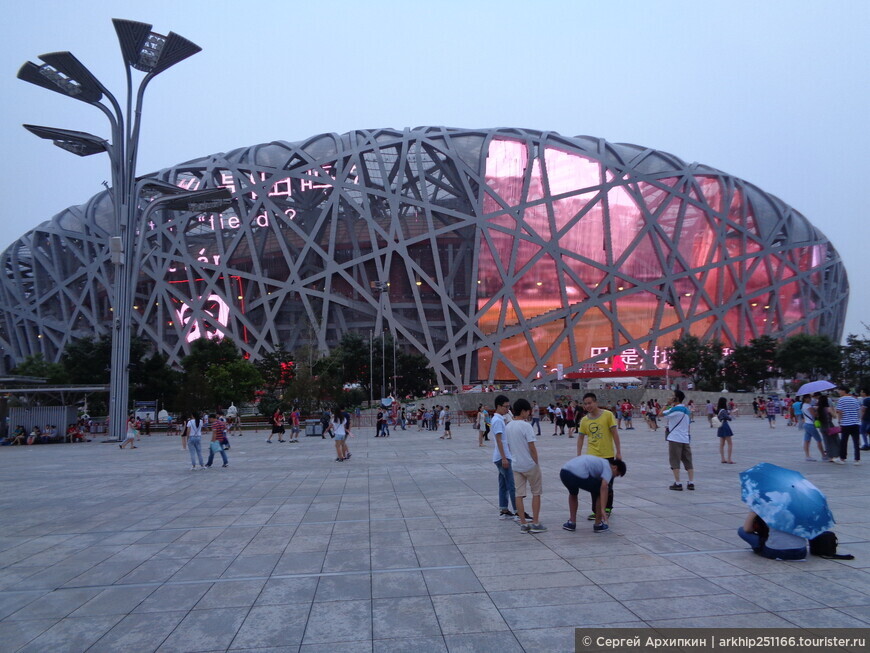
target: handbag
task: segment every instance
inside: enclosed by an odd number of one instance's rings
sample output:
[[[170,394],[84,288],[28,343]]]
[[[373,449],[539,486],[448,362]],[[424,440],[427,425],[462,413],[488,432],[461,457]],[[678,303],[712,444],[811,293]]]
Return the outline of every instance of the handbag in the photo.
[[[219,453],[222,449],[221,444],[217,441],[212,441],[210,444],[210,450],[215,453]]]
[[[840,434],[842,430],[840,426],[831,426],[825,430],[825,435],[828,436],[833,436],[838,435]]]

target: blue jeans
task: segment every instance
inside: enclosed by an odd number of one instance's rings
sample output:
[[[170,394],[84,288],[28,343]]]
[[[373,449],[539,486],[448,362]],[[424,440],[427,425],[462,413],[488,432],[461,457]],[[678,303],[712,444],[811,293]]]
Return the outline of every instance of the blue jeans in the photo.
[[[537,429],[537,436],[541,436],[540,422],[540,418],[533,418],[532,417],[531,422],[532,427]]]
[[[498,481],[499,505],[499,509],[508,509],[508,500],[514,512],[516,512],[515,489],[512,467],[509,463],[507,470],[503,467],[501,461],[495,463],[499,474]]]
[[[752,548],[754,552],[764,557],[772,559],[789,560],[800,560],[806,558],[806,547],[799,549],[772,549],[761,543],[761,539],[756,533],[747,533],[741,525],[737,532],[739,537],[748,543]]]
[[[191,464],[195,467],[197,463],[196,457],[198,458],[198,462],[201,467],[203,466],[203,459],[201,449],[201,437],[190,437],[188,440],[188,447],[191,459]]]
[[[206,466],[211,466],[213,462],[215,452],[209,448],[209,454]],[[224,466],[228,464],[228,459],[225,452],[222,447],[219,452],[222,458]]]

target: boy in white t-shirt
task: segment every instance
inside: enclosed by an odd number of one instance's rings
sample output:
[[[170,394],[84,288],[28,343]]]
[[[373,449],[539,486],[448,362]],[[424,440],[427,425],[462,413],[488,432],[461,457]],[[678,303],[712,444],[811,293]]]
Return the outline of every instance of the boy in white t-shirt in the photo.
[[[515,486],[516,506],[521,526],[521,531],[525,533],[541,533],[548,529],[540,523],[540,511],[542,488],[541,470],[538,461],[535,432],[528,420],[531,413],[531,405],[525,398],[518,398],[513,405],[514,419],[506,425],[505,434],[512,457],[511,463]],[[524,502],[527,483],[530,487],[532,494],[532,523],[528,524],[525,517]]]

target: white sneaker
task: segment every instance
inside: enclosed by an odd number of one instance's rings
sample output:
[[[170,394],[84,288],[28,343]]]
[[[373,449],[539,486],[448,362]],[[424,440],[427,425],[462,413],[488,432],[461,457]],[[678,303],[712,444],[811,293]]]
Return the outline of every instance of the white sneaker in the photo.
[[[855,461],[854,461],[853,465],[855,466],[859,466],[861,465],[861,461],[859,460]]]
[[[842,465],[846,464],[845,463],[842,459],[836,458],[831,459],[831,461],[835,464]]]

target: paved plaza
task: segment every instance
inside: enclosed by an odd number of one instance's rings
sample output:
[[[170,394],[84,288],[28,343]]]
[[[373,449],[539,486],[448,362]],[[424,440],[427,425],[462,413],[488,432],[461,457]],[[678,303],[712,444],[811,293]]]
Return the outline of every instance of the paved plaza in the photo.
[[[372,428],[361,428],[349,442],[352,460],[337,464],[331,440],[307,437],[299,444],[266,444],[264,432],[231,438],[230,466],[193,472],[177,437],[146,436],[134,451],[103,443],[0,448],[2,523],[0,536],[0,650],[117,652],[176,651],[349,651],[573,651],[573,627],[868,627],[870,620],[870,463],[856,467],[804,461],[801,432],[781,424],[773,431],[761,420],[743,416],[734,421],[735,465],[720,465],[716,433],[701,419],[692,428],[697,491],[673,492],[662,429],[654,433],[641,423],[622,434],[628,476],[617,480],[610,533],[593,534],[591,522],[581,521],[573,534],[560,529],[567,516],[567,495],[557,476],[563,462],[575,455],[575,440],[553,436],[547,423],[538,444],[544,473],[542,520],[551,530],[539,535],[521,534],[517,524],[497,519],[497,473],[491,461],[491,445],[478,449],[476,435],[466,423],[447,441],[413,427],[376,440]],[[854,561],[775,562],[753,555],[735,533],[747,510],[740,502],[738,472],[764,460],[803,471],[827,496],[836,519],[841,552],[855,553]],[[589,512],[581,492],[581,519]]]

